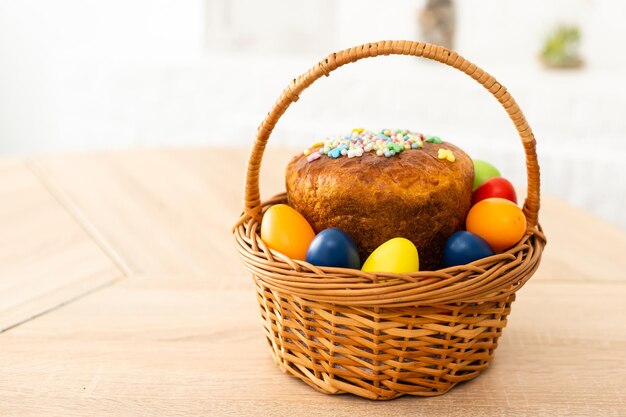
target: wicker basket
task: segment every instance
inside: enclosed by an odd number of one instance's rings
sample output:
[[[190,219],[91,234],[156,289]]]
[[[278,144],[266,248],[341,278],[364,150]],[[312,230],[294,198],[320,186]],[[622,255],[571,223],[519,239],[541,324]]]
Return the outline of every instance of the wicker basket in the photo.
[[[234,228],[237,248],[246,267],[253,275],[266,336],[273,357],[280,369],[297,377],[318,390],[330,394],[350,393],[372,399],[391,399],[406,394],[422,396],[441,395],[459,383],[473,378],[486,369],[492,359],[517,290],[525,284],[538,267],[545,239],[537,220],[539,205],[539,171],[533,134],[517,104],[504,87],[490,75],[454,52],[439,46],[409,41],[381,41],[333,53],[290,83],[262,123],[248,161],[244,212]],[[269,136],[280,117],[305,88],[321,77],[341,66],[365,58],[390,54],[423,57],[443,63],[464,72],[480,83],[501,103],[517,129],[526,153],[528,191],[523,210],[528,224],[526,234],[516,246],[505,252],[461,266],[409,274],[375,274],[344,268],[317,267],[302,261],[290,259],[268,248],[260,239],[259,230],[262,213],[271,205],[287,201],[284,193],[264,203],[260,201],[258,177],[263,154]]]

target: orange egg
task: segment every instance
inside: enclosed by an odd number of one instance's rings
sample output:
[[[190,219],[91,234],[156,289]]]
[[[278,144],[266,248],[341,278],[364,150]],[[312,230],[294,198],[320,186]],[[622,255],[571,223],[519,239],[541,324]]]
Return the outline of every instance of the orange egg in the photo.
[[[261,238],[268,247],[284,254],[293,259],[305,260],[308,247],[315,236],[315,232],[305,218],[298,212],[289,206],[284,204],[278,204],[269,208],[264,214],[261,227]]]
[[[488,198],[475,204],[470,210],[466,219],[466,230],[483,238],[492,248],[495,252],[500,252],[513,246],[521,239],[525,232],[526,228],[526,219],[521,209],[514,203],[508,200],[501,198]]]

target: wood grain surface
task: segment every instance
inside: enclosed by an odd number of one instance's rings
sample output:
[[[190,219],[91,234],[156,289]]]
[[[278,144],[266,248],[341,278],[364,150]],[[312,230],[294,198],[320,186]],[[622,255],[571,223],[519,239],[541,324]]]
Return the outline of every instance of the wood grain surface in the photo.
[[[246,150],[190,149],[95,153],[0,161],[0,259],[0,323],[6,331],[0,333],[0,416],[139,416],[274,415],[427,416],[626,415],[626,256],[626,234],[590,214],[548,197],[544,198],[540,218],[549,239],[540,271],[519,294],[492,365],[486,373],[436,399],[405,397],[388,402],[374,402],[350,396],[327,396],[280,372],[272,362],[263,337],[252,282],[237,258],[229,229],[240,210]],[[293,151],[270,151],[264,163],[262,189],[265,198],[283,189],[283,168]]]
[[[0,332],[39,315],[63,303],[114,281],[124,275],[121,271],[77,220],[71,215],[23,161],[4,160],[0,165]]]

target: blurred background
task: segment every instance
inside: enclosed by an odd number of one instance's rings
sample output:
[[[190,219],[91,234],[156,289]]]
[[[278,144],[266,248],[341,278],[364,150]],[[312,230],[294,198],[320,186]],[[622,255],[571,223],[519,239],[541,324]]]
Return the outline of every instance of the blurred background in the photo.
[[[510,91],[526,114],[538,141],[543,191],[593,212],[622,229],[626,227],[626,55],[622,52],[626,34],[626,2],[607,0],[399,0],[384,2],[368,0],[185,0],[55,0],[0,0],[0,155],[21,155],[135,147],[180,146],[250,147],[259,123],[288,82],[332,51],[381,39],[417,39],[448,45],[495,76]],[[525,184],[523,154],[515,129],[498,103],[471,78],[439,64],[408,57],[389,57],[349,65],[316,84],[282,118],[271,139],[271,146],[302,148],[325,136],[345,132],[357,126],[403,128],[436,134],[463,147],[471,156],[492,162],[514,183]]]

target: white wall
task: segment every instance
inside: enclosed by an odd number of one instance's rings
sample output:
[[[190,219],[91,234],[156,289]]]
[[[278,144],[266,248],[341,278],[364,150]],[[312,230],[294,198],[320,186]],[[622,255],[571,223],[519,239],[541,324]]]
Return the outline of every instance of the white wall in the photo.
[[[418,38],[417,13],[424,1],[394,0],[392,8],[372,0],[266,0],[110,1],[80,0],[0,0],[0,153],[23,153],[164,145],[249,145],[261,120],[287,82],[329,52],[375,39]],[[621,53],[626,35],[626,2],[603,0],[508,0],[457,0],[458,22],[457,50],[496,76],[514,95],[529,119],[539,141],[544,190],[586,207],[626,229],[626,218],[621,207],[626,200],[625,166],[626,150],[626,54]],[[272,144],[302,146],[322,136],[343,131],[354,126],[401,126],[440,134],[466,148],[472,155],[492,160],[513,180],[523,182],[524,164],[514,129],[495,101],[468,78],[442,66],[404,57],[390,57],[345,67],[312,87],[281,121],[272,138]],[[572,72],[546,71],[536,59],[545,33],[558,21],[581,24],[586,69]]]
[[[164,85],[159,85],[159,77],[167,76],[167,71],[178,71],[190,57],[205,54],[203,2],[143,1],[125,1],[63,0],[51,2],[43,1],[0,1],[0,152],[24,152],[131,145],[135,143],[144,123],[150,121],[151,105],[156,105]]]

